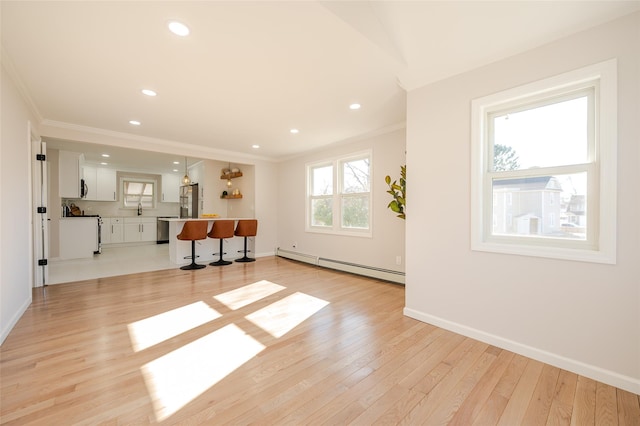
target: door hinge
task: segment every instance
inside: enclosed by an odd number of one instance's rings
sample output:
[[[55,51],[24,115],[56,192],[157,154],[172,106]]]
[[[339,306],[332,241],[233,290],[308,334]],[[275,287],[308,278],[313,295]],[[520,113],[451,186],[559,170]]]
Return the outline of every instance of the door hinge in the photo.
[[[46,161],[46,155],[44,154],[36,154],[36,160],[41,161]]]
[[[37,207],[37,213],[38,213],[42,214],[47,213],[47,208],[45,207]]]
[[[39,259],[38,262],[38,266],[47,266],[48,262],[48,260],[46,259]]]

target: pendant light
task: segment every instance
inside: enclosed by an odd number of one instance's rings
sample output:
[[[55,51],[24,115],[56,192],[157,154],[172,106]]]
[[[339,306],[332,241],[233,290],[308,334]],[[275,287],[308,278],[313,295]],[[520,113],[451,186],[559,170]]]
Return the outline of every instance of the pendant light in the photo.
[[[185,156],[185,174],[182,180],[183,185],[189,185],[191,182],[191,180],[188,175],[187,166],[187,159]]]

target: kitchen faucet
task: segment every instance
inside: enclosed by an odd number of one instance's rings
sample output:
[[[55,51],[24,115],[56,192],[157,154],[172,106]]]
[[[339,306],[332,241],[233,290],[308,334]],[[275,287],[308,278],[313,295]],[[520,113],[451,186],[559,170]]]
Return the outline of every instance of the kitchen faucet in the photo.
[[[142,213],[142,207],[141,203],[138,203],[137,215],[140,216]]]

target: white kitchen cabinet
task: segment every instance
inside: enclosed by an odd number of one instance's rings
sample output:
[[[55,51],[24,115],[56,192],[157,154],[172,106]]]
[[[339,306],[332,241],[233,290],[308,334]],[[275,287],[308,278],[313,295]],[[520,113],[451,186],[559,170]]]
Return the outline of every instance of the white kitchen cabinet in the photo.
[[[157,217],[124,217],[124,242],[140,242],[157,241]]]
[[[80,189],[81,169],[84,158],[83,154],[74,152],[64,151],[59,151],[58,177],[59,181],[59,195],[61,198],[80,199]]]
[[[106,217],[102,218],[103,221],[101,237],[102,237],[102,244],[113,244],[120,243],[124,242],[124,219],[121,217]]]
[[[97,200],[96,195],[96,187],[97,179],[96,168],[91,166],[83,165],[81,168],[81,174],[85,184],[86,192],[84,199],[89,201],[93,201]]]
[[[181,182],[181,176],[177,174],[173,173],[166,173],[162,175],[162,185],[161,202],[179,202],[179,194]]]
[[[86,165],[82,167],[83,176],[88,192],[85,198],[86,200],[99,201],[116,201],[116,192],[117,188],[116,175],[116,170],[100,167]]]
[[[98,250],[98,224],[97,217],[68,217],[59,219],[59,255],[60,259],[66,259],[89,258]]]
[[[101,244],[103,245],[112,243],[111,242],[111,218],[103,217],[102,216],[101,235]]]
[[[116,201],[117,189],[116,170],[107,168],[97,168],[97,185],[96,190],[97,196],[97,200],[102,201]]]

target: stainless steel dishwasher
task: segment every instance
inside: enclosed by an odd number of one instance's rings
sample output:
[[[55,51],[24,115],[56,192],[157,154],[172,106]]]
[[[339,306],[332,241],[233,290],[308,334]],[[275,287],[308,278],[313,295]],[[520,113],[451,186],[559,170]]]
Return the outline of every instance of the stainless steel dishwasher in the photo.
[[[161,219],[165,219],[178,218],[178,216],[157,216],[157,244],[162,244],[169,243],[169,222],[165,220],[159,220]]]

